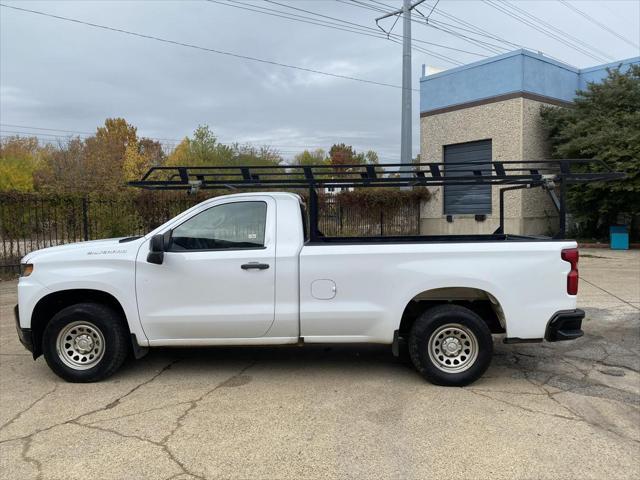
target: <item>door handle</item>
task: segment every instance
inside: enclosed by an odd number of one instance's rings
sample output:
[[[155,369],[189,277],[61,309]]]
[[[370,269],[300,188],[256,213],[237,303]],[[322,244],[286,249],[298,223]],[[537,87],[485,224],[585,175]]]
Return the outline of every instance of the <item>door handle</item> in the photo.
[[[241,265],[241,269],[246,270],[253,269],[264,270],[269,268],[269,264],[267,264],[256,262],[252,262]]]

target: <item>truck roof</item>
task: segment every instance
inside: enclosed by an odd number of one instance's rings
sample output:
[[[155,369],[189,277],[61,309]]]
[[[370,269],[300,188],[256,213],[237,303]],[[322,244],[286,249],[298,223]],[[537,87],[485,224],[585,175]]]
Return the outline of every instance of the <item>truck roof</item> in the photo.
[[[218,200],[222,198],[233,198],[240,197],[244,198],[248,197],[265,196],[270,196],[274,198],[282,198],[293,199],[298,202],[302,202],[302,197],[297,194],[289,192],[273,191],[266,191],[262,192],[241,192],[232,194],[216,196],[205,200],[199,204],[207,204]]]

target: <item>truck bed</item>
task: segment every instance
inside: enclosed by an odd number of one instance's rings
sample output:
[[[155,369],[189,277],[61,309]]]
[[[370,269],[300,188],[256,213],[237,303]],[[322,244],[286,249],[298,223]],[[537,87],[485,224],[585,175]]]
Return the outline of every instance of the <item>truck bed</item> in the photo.
[[[548,321],[557,311],[575,309],[575,295],[567,295],[567,276],[571,267],[561,256],[562,250],[576,248],[575,242],[548,238],[505,235],[464,236],[332,238],[325,242],[306,243],[300,253],[300,320],[301,336],[308,342],[340,341],[390,343],[399,319],[411,301],[448,301],[451,297],[489,300],[500,313],[508,338],[543,339]]]

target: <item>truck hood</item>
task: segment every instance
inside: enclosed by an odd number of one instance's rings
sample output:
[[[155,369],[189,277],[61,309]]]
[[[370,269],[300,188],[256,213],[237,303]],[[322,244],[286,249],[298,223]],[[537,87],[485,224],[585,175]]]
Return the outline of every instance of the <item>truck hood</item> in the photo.
[[[137,249],[140,243],[144,241],[144,237],[119,237],[116,238],[79,242],[50,247],[34,251],[22,258],[21,263],[33,263],[34,261],[45,260],[50,257],[54,256],[57,258],[67,256],[70,258],[78,258],[79,256],[117,254],[125,254],[133,249]]]

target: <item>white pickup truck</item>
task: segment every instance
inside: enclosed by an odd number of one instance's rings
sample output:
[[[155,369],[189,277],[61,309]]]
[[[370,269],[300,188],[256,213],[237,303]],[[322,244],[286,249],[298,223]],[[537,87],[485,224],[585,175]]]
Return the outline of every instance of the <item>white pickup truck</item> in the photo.
[[[34,251],[23,258],[15,312],[19,337],[35,358],[43,354],[52,371],[70,382],[95,382],[113,374],[131,352],[138,359],[152,346],[272,345],[314,343],[375,343],[392,345],[395,354],[407,351],[417,370],[428,380],[439,385],[466,385],[480,377],[490,365],[493,345],[492,334],[503,334],[506,343],[567,340],[580,337],[584,312],[576,308],[578,252],[574,241],[501,235],[338,241],[309,240],[306,232],[305,207],[297,194],[268,192],[221,196],[202,202],[144,236],[77,243]]]

